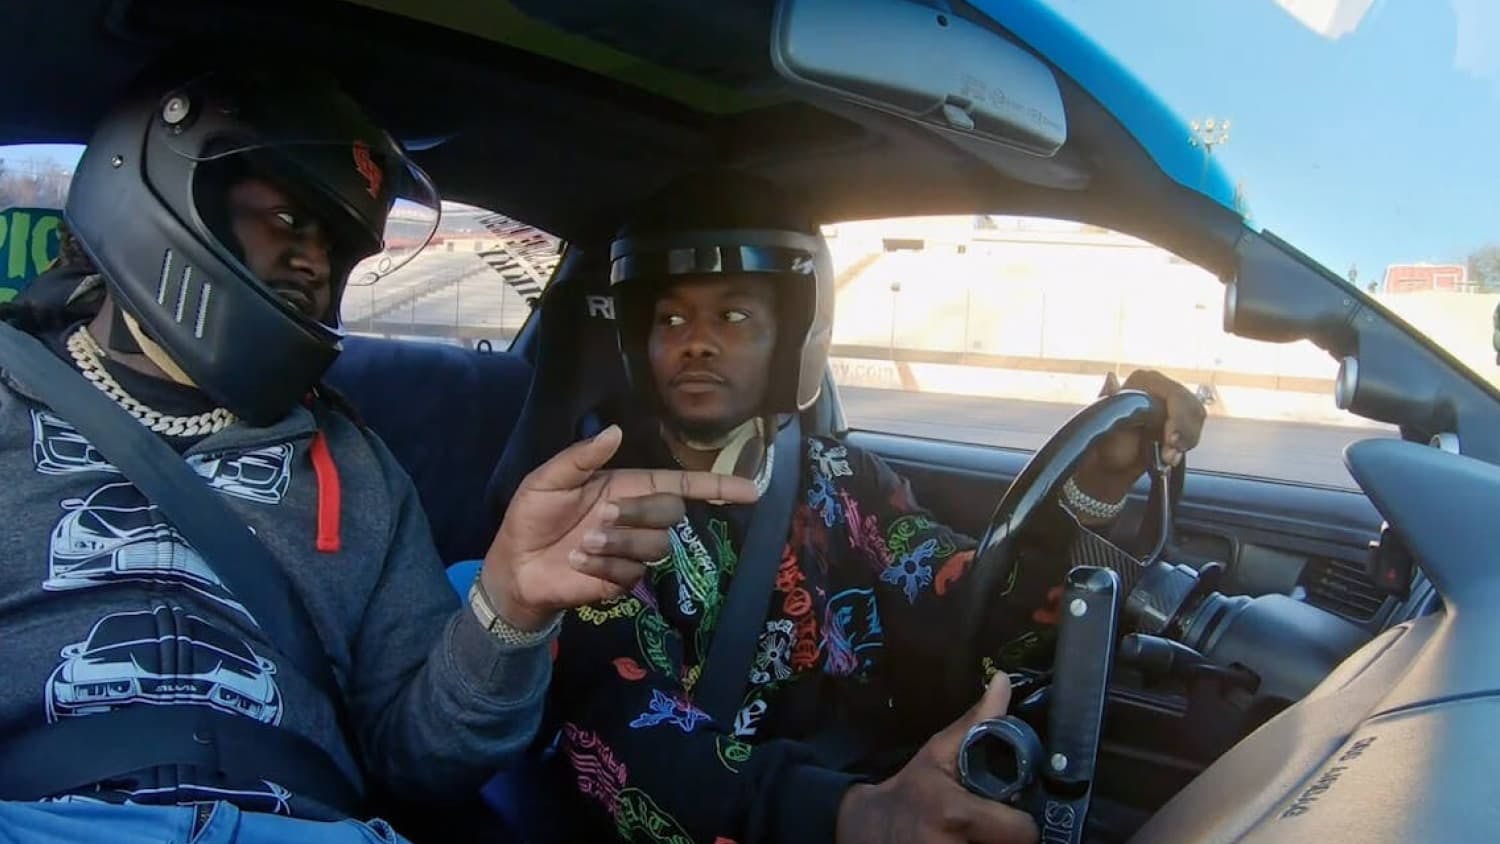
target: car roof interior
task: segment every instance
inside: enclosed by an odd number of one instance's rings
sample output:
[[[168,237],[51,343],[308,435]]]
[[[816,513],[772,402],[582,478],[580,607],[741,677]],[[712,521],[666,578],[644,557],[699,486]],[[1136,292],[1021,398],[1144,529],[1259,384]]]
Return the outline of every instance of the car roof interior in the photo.
[[[1014,213],[1075,219],[1138,235],[1223,275],[1229,271],[1240,222],[1235,213],[1170,180],[1117,120],[1069,77],[1057,70],[1068,121],[1067,143],[1050,159],[938,131],[861,106],[805,96],[778,77],[769,59],[773,1],[755,0],[549,3],[538,0],[476,4],[465,0],[363,0],[359,3],[228,0],[79,0],[65,4],[27,1],[5,4],[0,17],[11,37],[10,62],[29,82],[0,90],[0,143],[83,142],[111,99],[142,63],[175,50],[269,45],[321,60],[408,145],[448,198],[491,208],[581,244],[613,227],[623,210],[683,170],[710,163],[743,166],[804,194],[818,219],[831,221],[936,213]],[[953,2],[952,12],[996,28],[985,16]]]
[[[81,143],[137,69],[158,58],[202,52],[317,58],[410,149],[446,197],[510,215],[569,241],[569,251],[514,355],[484,355],[420,344],[352,337],[328,380],[349,396],[415,479],[445,562],[483,555],[498,514],[525,473],[591,426],[583,420],[620,395],[620,372],[611,323],[585,318],[584,296],[607,292],[600,248],[629,207],[683,171],[706,165],[742,166],[796,192],[823,222],[927,214],[1010,213],[1074,219],[1137,235],[1227,277],[1243,224],[1236,213],[1170,179],[1118,120],[1052,62],[1066,112],[1067,140],[1054,156],[1042,157],[938,130],[849,102],[807,95],[778,76],[770,61],[773,0],[651,0],[637,3],[439,0],[215,0],[73,0],[65,4],[27,0],[0,5],[0,22],[11,37],[10,65],[27,83],[0,87],[0,143]],[[833,430],[831,402],[820,399],[811,430]],[[947,11],[997,29],[988,18],[954,2]],[[430,434],[441,428],[444,448]]]

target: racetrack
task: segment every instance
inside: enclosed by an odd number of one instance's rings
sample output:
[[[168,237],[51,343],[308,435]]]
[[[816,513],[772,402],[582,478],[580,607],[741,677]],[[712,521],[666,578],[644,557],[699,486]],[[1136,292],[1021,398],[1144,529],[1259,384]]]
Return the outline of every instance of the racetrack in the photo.
[[[858,387],[839,387],[839,396],[850,428],[922,437],[1033,450],[1080,408],[1076,405]],[[1209,416],[1200,445],[1188,455],[1191,468],[1347,488],[1355,486],[1342,461],[1342,449],[1354,440],[1395,435],[1390,429],[1342,427],[1298,422]]]

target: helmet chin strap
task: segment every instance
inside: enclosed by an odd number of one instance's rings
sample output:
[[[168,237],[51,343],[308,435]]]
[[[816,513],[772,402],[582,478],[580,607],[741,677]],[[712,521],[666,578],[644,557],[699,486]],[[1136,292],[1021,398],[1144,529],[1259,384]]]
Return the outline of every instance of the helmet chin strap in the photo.
[[[680,444],[692,450],[702,452],[719,452],[710,471],[717,474],[735,474],[741,457],[747,447],[753,442],[764,439],[764,420],[760,417],[752,417],[734,428],[722,436],[711,441],[694,440],[673,432],[673,436]]]
[[[116,305],[115,312],[127,329],[130,338],[138,348],[140,353],[153,363],[171,380],[182,385],[195,388],[198,386],[192,380],[168,354],[165,350],[148,337],[135,318]]]

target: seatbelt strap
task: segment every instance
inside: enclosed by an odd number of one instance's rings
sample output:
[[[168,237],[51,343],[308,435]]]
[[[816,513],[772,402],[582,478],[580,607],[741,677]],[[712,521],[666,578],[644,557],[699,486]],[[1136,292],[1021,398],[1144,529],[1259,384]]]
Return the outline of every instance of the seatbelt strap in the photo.
[[[30,335],[0,321],[0,365],[14,373],[49,408],[72,425],[164,515],[200,555],[271,640],[326,695],[338,711],[342,709],[342,695],[311,617],[281,566],[265,546],[188,465],[177,452]]]
[[[241,716],[198,707],[137,705],[105,713],[69,718],[6,737],[0,744],[0,793],[6,800],[31,801],[80,791],[94,785],[161,766],[193,766],[192,775],[184,775],[185,785],[245,788],[246,784],[264,780],[334,809],[357,817],[363,800],[344,772],[322,748],[300,735]]]
[[[803,445],[799,418],[795,413],[775,436],[771,478],[765,493],[760,497],[748,522],[746,537],[703,670],[694,690],[694,704],[722,726],[731,726],[741,705],[760,635],[765,625],[772,590],[790,532],[792,517],[800,486]]]

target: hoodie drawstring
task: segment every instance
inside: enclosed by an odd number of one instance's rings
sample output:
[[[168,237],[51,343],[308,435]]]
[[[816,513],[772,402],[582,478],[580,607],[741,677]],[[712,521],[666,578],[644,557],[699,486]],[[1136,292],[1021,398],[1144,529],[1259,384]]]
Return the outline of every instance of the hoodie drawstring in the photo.
[[[341,519],[341,486],[337,468],[323,431],[319,429],[314,434],[310,447],[310,455],[316,475],[318,492],[316,548],[319,552],[331,554],[341,551],[340,523]]]

